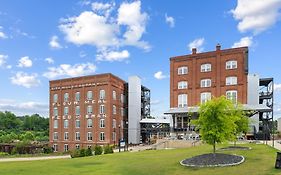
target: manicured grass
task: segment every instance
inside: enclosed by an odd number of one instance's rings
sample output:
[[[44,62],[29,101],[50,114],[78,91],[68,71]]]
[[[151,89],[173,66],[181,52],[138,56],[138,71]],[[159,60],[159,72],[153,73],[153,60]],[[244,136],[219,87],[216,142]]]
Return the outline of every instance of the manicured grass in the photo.
[[[276,154],[277,150],[265,145],[259,145],[251,144],[246,146],[250,146],[253,150],[248,150],[222,151],[225,153],[229,153],[243,155],[246,159],[244,163],[240,165],[232,167],[206,168],[190,168],[181,166],[178,162],[186,158],[205,153],[209,153],[212,149],[212,147],[208,145],[204,145],[197,147],[183,149],[163,150],[153,150],[134,153],[130,152],[122,153],[117,153],[109,155],[105,155],[90,157],[70,159],[53,160],[18,162],[4,162],[0,163],[0,175],[10,175],[14,174],[19,175],[86,175],[101,175],[105,174],[112,175],[166,175],[181,175],[185,174],[190,175],[209,175],[213,174],[220,175],[242,175],[247,174],[252,175],[267,174],[265,175],[276,174],[281,174],[281,170],[274,169]],[[221,148],[224,145],[220,145]]]

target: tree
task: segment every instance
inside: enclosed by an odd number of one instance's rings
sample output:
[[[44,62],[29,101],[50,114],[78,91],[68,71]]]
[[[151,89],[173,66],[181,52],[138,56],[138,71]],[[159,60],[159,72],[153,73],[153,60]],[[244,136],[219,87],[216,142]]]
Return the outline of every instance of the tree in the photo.
[[[203,140],[207,143],[213,145],[213,153],[215,153],[217,143],[221,143],[227,140],[229,140],[233,139],[234,135],[233,133],[236,133],[236,129],[237,129],[235,122],[237,121],[237,115],[240,114],[240,113],[233,103],[229,100],[228,100],[223,96],[222,96],[218,98],[213,98],[213,99],[205,103],[200,105],[199,112],[199,118],[196,122],[197,126],[198,127]]]
[[[236,129],[234,135],[235,136],[234,139],[234,146],[236,146],[236,143],[238,135],[242,133],[247,133],[249,129],[249,118],[245,115],[242,113],[242,110],[240,106],[239,108],[241,109],[236,110],[235,115],[237,118],[236,122],[235,120]]]

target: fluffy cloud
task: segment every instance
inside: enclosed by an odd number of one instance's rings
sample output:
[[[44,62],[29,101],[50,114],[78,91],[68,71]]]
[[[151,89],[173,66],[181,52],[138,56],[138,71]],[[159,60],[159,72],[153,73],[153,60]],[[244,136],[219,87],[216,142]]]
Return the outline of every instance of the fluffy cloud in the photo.
[[[203,46],[205,39],[203,38],[199,38],[194,40],[188,44],[188,47],[191,52],[192,48],[197,48],[197,52],[201,52],[205,49],[201,46]]]
[[[173,17],[171,16],[167,16],[169,15],[165,14],[165,20],[168,25],[172,28],[175,26],[175,21]]]
[[[274,91],[277,92],[281,92],[281,83],[279,84],[274,84]]]
[[[279,0],[238,0],[236,8],[231,10],[230,12],[232,13],[234,18],[239,21],[238,26],[237,26],[239,31],[241,32],[252,31],[256,34],[266,30],[267,29],[275,24],[280,18],[281,1]]]
[[[44,59],[46,60],[45,61],[49,64],[54,64],[54,62],[53,58],[49,57]]]
[[[12,66],[11,65],[7,65],[6,63],[8,58],[8,55],[1,55],[0,53],[0,68],[5,68],[10,69]]]
[[[79,15],[64,19],[60,21],[59,29],[65,34],[65,39],[69,42],[73,43],[77,45],[94,45],[97,49],[97,59],[102,59],[106,61],[114,61],[112,60],[120,61],[120,58],[125,58],[129,55],[128,51],[119,51],[120,47],[129,46],[133,46],[141,48],[146,51],[150,51],[150,45],[145,41],[141,40],[146,28],[146,23],[148,19],[148,15],[144,12],[141,12],[141,1],[136,1],[131,3],[126,2],[122,3],[118,9],[117,17],[111,15],[111,11],[115,9],[115,3],[100,3],[96,2],[92,3],[92,11],[84,11]],[[106,59],[106,55],[108,57],[118,57],[118,59]]]
[[[38,76],[37,74],[29,74],[22,72],[17,72],[16,75],[10,78],[12,83],[13,84],[21,86],[28,88],[39,86],[40,82],[40,81],[38,78],[37,80]]]
[[[52,36],[50,40],[49,45],[51,48],[58,49],[62,48],[62,47],[58,41],[58,37],[56,36]]]
[[[48,68],[48,72],[46,72],[42,75],[50,79],[52,79],[60,77],[73,77],[85,75],[94,73],[96,71],[96,67],[94,64],[90,63],[84,63],[80,64],[71,65],[67,64],[61,64],[60,66],[56,67],[50,67]]]
[[[32,63],[33,64],[31,59],[27,56],[23,56],[25,57],[20,58],[18,62],[19,62],[18,65],[18,67],[32,67]]]
[[[8,38],[6,34],[2,31],[3,27],[1,25],[0,27],[0,39],[4,39]]]
[[[252,45],[253,41],[252,42],[253,37],[244,37],[240,39],[240,41],[234,43],[232,47],[233,48],[246,46],[250,47]]]
[[[124,50],[120,52],[116,51],[108,51],[110,52],[104,51],[97,55],[97,60],[100,61],[111,61],[109,62],[116,61],[122,61],[128,58],[129,58],[130,55],[128,51],[126,50]]]
[[[29,115],[37,113],[45,117],[47,117],[49,108],[48,104],[41,103],[32,101],[22,102],[18,102],[14,100],[10,99],[0,99],[0,111],[10,111],[14,113],[19,116],[24,115]]]
[[[155,73],[154,76],[156,79],[160,80],[168,77],[165,75],[164,76],[162,71],[159,71]]]

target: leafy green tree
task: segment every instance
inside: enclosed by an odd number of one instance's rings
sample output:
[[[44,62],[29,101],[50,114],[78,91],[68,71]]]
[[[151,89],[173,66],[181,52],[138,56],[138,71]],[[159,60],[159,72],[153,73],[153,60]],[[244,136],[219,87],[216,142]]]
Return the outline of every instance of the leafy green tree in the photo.
[[[236,129],[237,129],[236,125],[237,117],[240,113],[234,104],[229,100],[227,100],[224,96],[220,96],[222,97],[215,98],[205,103],[200,105],[199,112],[199,118],[196,122],[203,140],[207,143],[213,145],[213,153],[215,153],[216,149],[216,145],[217,143],[221,143],[228,140],[233,140],[234,134],[232,133],[236,133]]]
[[[247,116],[242,113],[242,111],[241,106],[239,110],[236,110],[236,114],[235,114],[237,118],[236,122],[235,120],[236,129],[234,135],[235,136],[234,139],[234,146],[236,146],[236,143],[238,135],[242,133],[246,134],[248,132],[249,128],[249,118]]]

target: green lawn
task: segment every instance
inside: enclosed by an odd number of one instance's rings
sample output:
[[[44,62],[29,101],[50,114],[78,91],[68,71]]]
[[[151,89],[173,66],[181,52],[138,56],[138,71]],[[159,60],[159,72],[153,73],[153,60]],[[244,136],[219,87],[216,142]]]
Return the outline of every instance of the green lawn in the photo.
[[[48,175],[46,174],[54,175],[101,175],[105,174],[112,175],[138,175],[136,174],[145,175],[181,175],[185,174],[190,175],[202,175],[206,174],[211,175],[213,174],[218,175],[229,175],[233,174],[238,175],[243,175],[247,174],[251,175],[266,174],[266,175],[273,174],[281,174],[281,170],[274,169],[276,154],[276,150],[268,146],[251,144],[252,145],[246,145],[252,147],[252,150],[236,151],[226,151],[229,153],[233,153],[243,155],[246,159],[244,163],[240,165],[232,167],[206,168],[190,168],[184,167],[179,164],[179,161],[192,156],[210,152],[213,148],[211,146],[207,145],[196,147],[183,149],[163,150],[153,150],[134,153],[129,152],[82,158],[38,161],[22,162],[0,162],[0,175]]]

